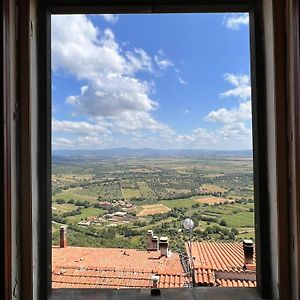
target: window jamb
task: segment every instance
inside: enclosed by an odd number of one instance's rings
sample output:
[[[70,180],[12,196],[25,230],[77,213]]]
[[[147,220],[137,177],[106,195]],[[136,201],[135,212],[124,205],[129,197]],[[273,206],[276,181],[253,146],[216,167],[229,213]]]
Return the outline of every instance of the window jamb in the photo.
[[[120,1],[116,0],[104,1],[99,4],[92,0],[47,0],[39,5],[39,33],[38,37],[39,45],[39,98],[47,101],[39,101],[39,158],[39,181],[40,191],[39,195],[40,211],[40,222],[41,232],[39,237],[40,249],[40,263],[39,267],[40,279],[40,290],[47,299],[51,293],[51,277],[52,271],[51,248],[51,195],[51,64],[51,19],[51,14],[95,13],[153,13],[176,12],[249,12],[250,16],[251,62],[253,140],[254,162],[255,210],[257,267],[257,288],[262,297],[269,297],[271,291],[270,284],[271,280],[269,230],[269,226],[263,226],[263,222],[269,218],[268,212],[269,200],[266,188],[267,184],[267,151],[265,143],[267,132],[265,121],[266,112],[265,101],[265,83],[264,58],[262,30],[262,12],[261,1],[257,0],[206,0],[190,1],[174,0],[171,5],[167,0],[145,0],[142,5],[140,1],[132,0]]]

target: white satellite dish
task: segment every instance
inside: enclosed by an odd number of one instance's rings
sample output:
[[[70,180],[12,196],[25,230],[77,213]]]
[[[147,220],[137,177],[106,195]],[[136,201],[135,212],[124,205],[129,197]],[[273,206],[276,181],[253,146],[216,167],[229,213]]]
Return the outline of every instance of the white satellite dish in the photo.
[[[183,224],[184,228],[188,230],[192,230],[194,226],[194,223],[192,219],[188,218],[186,218],[183,222]]]

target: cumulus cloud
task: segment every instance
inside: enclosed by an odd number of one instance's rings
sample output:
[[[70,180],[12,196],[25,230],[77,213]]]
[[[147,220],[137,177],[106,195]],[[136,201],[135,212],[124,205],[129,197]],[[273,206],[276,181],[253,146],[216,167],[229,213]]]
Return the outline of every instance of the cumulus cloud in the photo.
[[[109,131],[109,127],[110,127],[108,123],[101,123],[101,121],[98,121],[98,123],[94,124],[87,122],[83,121],[79,121],[59,120],[53,119],[52,122],[52,130],[56,132],[73,132],[81,134],[84,133],[92,133],[90,132],[97,133],[108,133]]]
[[[252,146],[252,133],[251,128],[246,127],[244,123],[239,122],[232,124],[228,124],[218,129],[214,130],[210,130],[206,128],[198,128],[194,130],[191,134],[181,135],[177,136],[176,141],[177,142],[185,145],[185,147],[193,149],[230,149],[228,150],[237,149],[250,149]]]
[[[210,121],[224,123],[231,123],[251,120],[252,115],[251,112],[251,101],[247,101],[247,102],[240,103],[239,107],[230,109],[222,108],[215,111],[211,111],[205,118],[206,121]]]
[[[77,112],[80,114],[96,117],[103,116],[118,116],[120,113],[129,111],[138,113],[139,112],[149,112],[156,109],[158,107],[158,103],[149,98],[149,94],[151,87],[147,82],[143,82],[131,77],[123,76],[120,74],[111,74],[103,76],[100,73],[95,80],[90,81],[89,86],[85,86],[81,88],[81,94],[73,96],[69,96],[67,99],[67,103],[72,104]]]
[[[226,108],[222,108],[209,112],[207,116],[204,117],[204,120],[221,124],[221,127],[215,130],[208,130],[201,128],[194,131],[192,135],[186,137],[182,137],[190,140],[191,141],[196,141],[200,139],[204,141],[210,141],[212,145],[227,147],[233,149],[237,144],[241,148],[252,148],[252,131],[250,122],[252,117],[251,110],[251,102],[250,98],[251,94],[251,88],[249,76],[244,74],[236,74],[226,73],[223,78],[229,83],[235,87],[220,94],[220,97],[234,97],[240,100],[238,107]]]
[[[119,17],[118,15],[114,14],[101,14],[102,17],[108,22],[112,23],[116,23],[118,21]]]
[[[251,94],[251,90],[250,79],[248,75],[242,74],[235,74],[228,73],[224,74],[224,79],[228,82],[234,86],[234,88],[220,94],[221,97],[237,97],[244,101],[248,100],[250,98]]]
[[[57,138],[52,141],[52,146],[56,148],[60,148],[72,146],[74,142],[69,139],[64,138],[60,137]]]
[[[98,124],[98,120],[105,118],[106,124],[112,130],[118,131],[142,129],[152,131],[172,132],[168,126],[157,121],[151,116],[151,112],[157,109],[159,105],[151,96],[154,89],[154,83],[140,80],[137,76],[137,72],[153,72],[153,62],[151,57],[144,49],[138,48],[124,52],[117,42],[112,30],[106,29],[102,31],[98,28],[84,15],[74,15],[70,16],[54,16],[52,20],[52,59],[54,72],[68,72],[78,79],[87,81],[85,85],[81,87],[80,93],[69,96],[65,102],[71,105],[77,115],[90,117],[94,124],[87,123],[79,124],[78,131],[88,128],[99,133],[103,126]],[[167,68],[171,63],[160,50],[157,64],[162,68]],[[64,131],[74,128],[75,124],[67,121],[59,121],[64,123]],[[58,129],[58,121],[53,126],[54,130]]]
[[[226,14],[224,18],[224,22],[223,23],[227,28],[235,30],[239,30],[242,25],[244,25],[248,26],[249,24],[249,15],[246,13],[243,13],[239,14]]]
[[[153,59],[144,49],[136,48],[126,51],[121,47],[111,29],[100,30],[85,15],[73,15],[71,16],[52,16],[52,69],[57,74],[69,74],[82,81],[80,91],[66,98],[66,102],[74,110],[71,111],[85,120],[81,121],[61,120],[53,119],[52,125],[55,134],[65,134],[68,138],[58,137],[53,140],[53,146],[57,148],[70,147],[116,147],[129,145],[133,147],[157,147],[174,148],[178,147],[189,148],[234,148],[234,143],[247,148],[251,139],[251,129],[244,125],[251,117],[250,92],[250,81],[248,75],[225,74],[224,79],[234,87],[220,94],[220,97],[235,97],[242,101],[237,108],[222,108],[211,112],[206,116],[206,120],[224,124],[218,129],[197,128],[189,134],[183,134],[179,135],[167,125],[155,119],[153,112],[159,108],[159,103],[153,98],[155,83],[139,79],[138,73],[143,72],[153,74],[157,71],[162,72],[171,67],[175,70],[179,83],[183,85],[188,84],[181,76],[179,70],[161,49]],[[106,17],[108,21],[112,21],[111,17]]]
[[[54,71],[62,70],[71,74],[80,79],[89,79],[96,78],[100,72],[102,74],[119,73],[127,75],[131,75],[135,72],[145,68],[142,61],[138,64],[132,58],[141,59],[141,52],[137,51],[131,53],[131,59],[129,60],[123,55],[119,46],[111,29],[106,29],[102,31],[98,28],[94,26],[92,22],[84,15],[64,15],[62,16],[52,16],[52,67]],[[145,56],[143,52],[142,59]]]

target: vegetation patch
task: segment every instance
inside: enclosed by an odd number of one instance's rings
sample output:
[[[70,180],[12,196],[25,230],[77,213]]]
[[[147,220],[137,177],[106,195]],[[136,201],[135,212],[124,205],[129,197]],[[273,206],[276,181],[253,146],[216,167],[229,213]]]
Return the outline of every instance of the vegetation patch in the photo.
[[[127,200],[134,199],[132,198],[137,198],[141,197],[141,194],[139,190],[137,189],[126,188],[122,188],[123,197]]]

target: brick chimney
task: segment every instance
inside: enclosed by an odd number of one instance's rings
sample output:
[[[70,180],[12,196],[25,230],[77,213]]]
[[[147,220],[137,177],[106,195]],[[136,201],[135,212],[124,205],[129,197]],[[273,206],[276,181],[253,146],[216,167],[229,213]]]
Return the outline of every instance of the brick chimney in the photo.
[[[250,264],[254,264],[253,263],[254,248],[253,241],[249,239],[244,239],[243,241],[244,259],[245,266]]]
[[[157,251],[158,249],[158,238],[157,236],[153,236],[153,232],[152,230],[148,230],[147,235],[147,251]]]
[[[60,247],[62,248],[66,248],[67,246],[67,226],[61,226],[60,229]]]
[[[160,237],[159,242],[159,249],[162,257],[163,256],[168,257],[169,252],[168,245],[169,247],[168,237]]]

